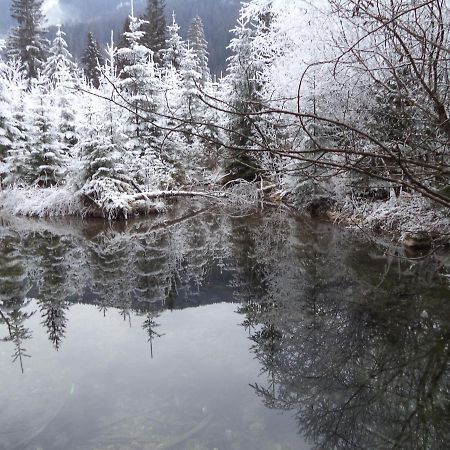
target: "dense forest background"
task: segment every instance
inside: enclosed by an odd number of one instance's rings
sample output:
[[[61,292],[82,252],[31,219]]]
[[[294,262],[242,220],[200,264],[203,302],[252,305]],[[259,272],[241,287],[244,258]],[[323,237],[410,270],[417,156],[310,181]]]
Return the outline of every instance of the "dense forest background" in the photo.
[[[63,24],[69,49],[74,58],[80,59],[87,44],[87,38],[88,32],[93,32],[103,48],[109,42],[112,29],[118,40],[122,32],[124,22],[130,11],[130,2],[117,0],[67,0],[53,1],[44,2],[44,7],[48,8],[47,17],[49,25]],[[208,44],[210,70],[214,74],[219,75],[226,70],[226,59],[231,55],[227,48],[231,38],[230,30],[234,27],[239,14],[240,0],[167,0],[165,10],[167,23],[171,23],[173,10],[176,14],[176,19],[180,29],[180,34],[183,38],[187,38],[187,31],[192,18],[198,14],[202,19]],[[6,35],[9,29],[14,23],[9,14],[11,0],[0,0],[0,38]],[[135,10],[139,14],[144,10],[146,2],[142,0],[135,0]],[[53,37],[55,31],[54,27],[49,36]]]

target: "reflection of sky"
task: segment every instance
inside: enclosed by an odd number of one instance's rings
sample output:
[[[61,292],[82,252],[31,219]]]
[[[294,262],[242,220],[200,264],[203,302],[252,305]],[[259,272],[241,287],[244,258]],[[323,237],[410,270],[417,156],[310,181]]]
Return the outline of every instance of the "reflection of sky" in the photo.
[[[215,439],[218,443],[244,436],[247,440],[252,431],[263,439],[290,442],[286,449],[301,448],[295,422],[289,415],[282,416],[265,408],[248,384],[256,381],[264,383],[264,377],[259,377],[259,365],[250,352],[246,331],[240,325],[243,316],[236,314],[237,304],[223,303],[180,310],[166,311],[154,320],[159,324],[156,330],[161,336],[153,341],[154,359],[151,358],[148,337],[142,327],[144,318],[133,314],[125,322],[116,310],[110,309],[105,316],[91,305],[73,305],[67,313],[68,320],[66,336],[59,351],[55,351],[48,339],[38,313],[27,324],[32,330],[33,338],[26,343],[27,353],[32,356],[24,361],[25,371],[21,376],[18,366],[10,361],[9,354],[12,350],[2,345],[0,356],[0,386],[0,404],[6,405],[0,412],[0,430],[9,432],[13,445],[42,427],[45,432],[30,442],[50,449],[63,447],[54,446],[55,434],[71,440],[74,449],[81,447],[76,441],[82,435],[92,434],[94,443],[100,427],[128,416],[136,416],[134,426],[143,419],[156,426],[154,433],[166,433],[147,418],[149,414],[156,414],[162,420],[172,420],[172,434],[177,435],[205,419],[210,421],[204,431],[206,439]],[[60,444],[70,445],[60,437]],[[242,448],[255,449],[244,444]],[[38,309],[36,303],[30,308]]]

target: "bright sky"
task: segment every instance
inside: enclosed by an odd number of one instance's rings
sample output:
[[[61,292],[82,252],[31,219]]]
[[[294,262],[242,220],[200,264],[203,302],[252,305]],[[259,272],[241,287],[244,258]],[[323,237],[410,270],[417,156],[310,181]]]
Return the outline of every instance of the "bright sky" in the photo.
[[[66,14],[62,8],[58,0],[45,0],[42,7],[43,11],[47,18],[47,24],[52,25],[60,24],[64,21]]]

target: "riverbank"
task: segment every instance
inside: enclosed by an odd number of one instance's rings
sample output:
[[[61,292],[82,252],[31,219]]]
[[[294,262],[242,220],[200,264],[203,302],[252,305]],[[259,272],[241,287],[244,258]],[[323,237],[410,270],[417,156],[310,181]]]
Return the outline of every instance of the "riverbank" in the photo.
[[[408,239],[412,236],[427,236],[430,244],[441,245],[450,245],[450,214],[443,208],[437,207],[418,195],[403,193],[400,197],[396,197],[383,201],[368,201],[356,200],[347,198],[344,202],[336,203],[329,215],[331,221],[351,226],[366,229],[372,232],[387,234],[395,241],[407,244]]]
[[[177,198],[195,198],[215,203],[222,202],[232,205],[252,207],[260,207],[262,203],[274,206],[286,206],[300,213],[305,212],[315,215],[318,211],[310,209],[313,202],[306,202],[304,207],[293,208],[289,201],[289,197],[277,190],[273,185],[265,186],[255,183],[242,183],[229,187],[225,190],[218,186],[215,190],[208,191],[199,189],[191,190],[179,190],[132,193],[119,193],[115,196],[111,195],[100,202],[87,201],[86,196],[79,192],[74,192],[65,187],[41,188],[10,188],[0,192],[0,209],[8,214],[18,216],[39,217],[37,218],[73,216],[84,218],[100,217],[107,220],[128,219],[133,217],[166,212]],[[450,215],[445,209],[431,205],[429,201],[413,194],[403,193],[400,197],[394,197],[388,200],[369,201],[347,197],[343,200],[322,200],[326,209],[321,210],[320,217],[342,225],[388,235],[393,241],[404,242],[407,236],[425,233],[435,245],[450,245]]]

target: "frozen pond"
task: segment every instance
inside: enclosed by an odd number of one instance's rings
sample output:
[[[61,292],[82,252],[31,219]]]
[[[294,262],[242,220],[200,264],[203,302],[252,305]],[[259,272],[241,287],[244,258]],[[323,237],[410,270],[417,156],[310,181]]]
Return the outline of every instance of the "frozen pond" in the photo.
[[[130,450],[238,450],[369,449],[446,449],[450,440],[450,320],[449,257],[442,254],[416,260],[394,257],[395,248],[389,249],[337,227],[290,216],[283,212],[266,211],[262,214],[241,215],[197,209],[149,219],[111,224],[100,221],[63,220],[51,221],[2,217],[0,231],[0,395],[0,450]]]

